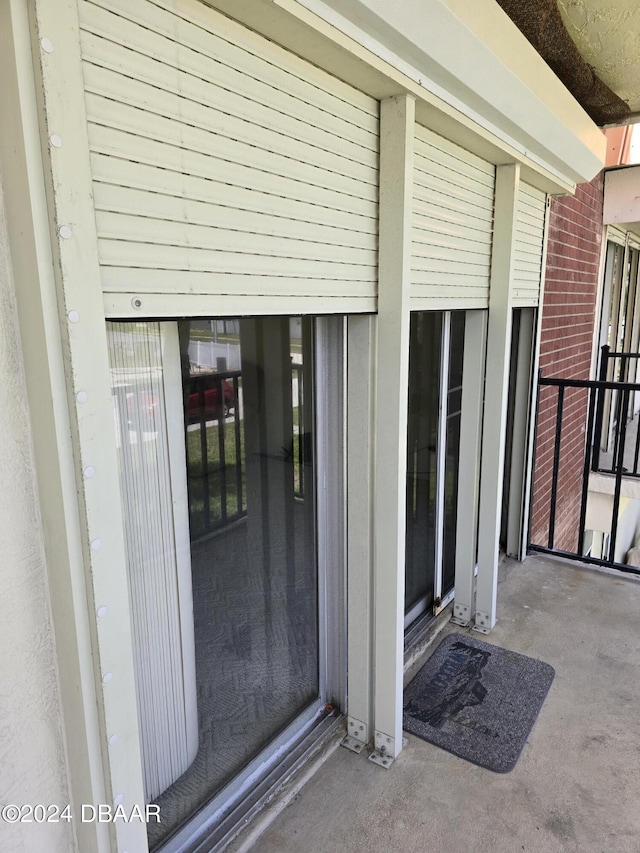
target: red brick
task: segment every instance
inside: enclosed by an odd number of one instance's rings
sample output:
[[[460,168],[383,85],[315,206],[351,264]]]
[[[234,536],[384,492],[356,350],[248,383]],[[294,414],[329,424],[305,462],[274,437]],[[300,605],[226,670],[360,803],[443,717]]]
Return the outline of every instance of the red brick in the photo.
[[[540,365],[544,376],[560,376],[568,378],[590,378],[602,238],[602,175],[590,183],[578,186],[575,196],[554,199],[551,204],[541,331]],[[567,390],[565,394],[556,510],[555,547],[573,550],[577,543],[581,496],[588,394],[581,390]],[[547,545],[557,409],[557,389],[543,387],[540,394],[532,509],[531,542]]]

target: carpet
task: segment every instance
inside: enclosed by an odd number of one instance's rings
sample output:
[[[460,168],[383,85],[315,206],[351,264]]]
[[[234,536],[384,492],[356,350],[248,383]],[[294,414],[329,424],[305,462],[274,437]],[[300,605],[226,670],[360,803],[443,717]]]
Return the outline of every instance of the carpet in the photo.
[[[506,773],[514,768],[534,724],[555,675],[554,669],[544,662],[459,634],[451,634],[444,638],[436,650],[405,690],[403,726],[406,731],[477,765],[496,772]]]

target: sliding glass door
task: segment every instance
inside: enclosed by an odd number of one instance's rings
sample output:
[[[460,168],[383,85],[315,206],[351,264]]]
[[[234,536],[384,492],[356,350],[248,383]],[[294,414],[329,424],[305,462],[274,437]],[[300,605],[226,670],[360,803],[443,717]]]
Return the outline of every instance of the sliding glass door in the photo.
[[[113,388],[122,490],[126,509],[125,525],[136,652],[136,674],[147,799],[160,804],[162,823],[149,825],[150,846],[159,847],[252,765],[276,753],[280,737],[322,715],[325,703],[326,628],[321,621],[328,608],[319,591],[326,586],[318,568],[316,406],[326,407],[317,390],[314,320],[300,316],[110,324]]]
[[[455,567],[459,451],[465,314],[461,312],[412,312],[410,328],[407,453],[407,498],[405,584],[405,629],[426,615],[434,614],[446,604],[453,590]]]

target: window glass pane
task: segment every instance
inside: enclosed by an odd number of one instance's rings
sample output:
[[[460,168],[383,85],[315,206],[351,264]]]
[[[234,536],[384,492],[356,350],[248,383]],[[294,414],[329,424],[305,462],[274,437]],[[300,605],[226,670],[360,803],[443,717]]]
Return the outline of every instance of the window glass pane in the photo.
[[[413,312],[410,320],[407,480],[406,564],[405,571],[405,611],[409,610],[424,598],[426,608],[433,606],[435,557],[435,535],[437,488],[438,432],[442,325],[442,313]]]
[[[133,619],[155,623],[154,638],[139,644],[137,682],[145,766],[155,764],[165,731],[173,729],[180,702],[180,690],[155,702],[140,702],[144,685],[179,671],[185,658],[193,659],[196,686],[183,685],[184,704],[194,704],[195,749],[186,762],[173,762],[173,777],[164,775],[161,789],[148,784],[149,797],[161,806],[162,824],[149,824],[149,843],[155,848],[217,793],[314,700],[319,701],[318,586],[316,560],[312,322],[310,318],[274,317],[269,318],[193,320],[176,323],[111,324],[113,386],[121,461],[122,491],[127,494],[125,528],[133,545],[128,550],[129,578],[143,576],[154,589],[154,600],[142,600],[131,582]],[[115,355],[117,349],[136,351],[135,380],[145,391],[122,390],[131,380]],[[186,541],[187,588],[175,569],[178,518]],[[170,554],[169,567],[161,576],[155,563],[144,562],[145,549]],[[187,600],[192,625],[186,638],[179,612]],[[152,468],[134,460],[143,447],[155,460]],[[181,448],[162,437],[171,434],[177,422],[181,436]],[[147,737],[157,716],[164,720],[156,737]],[[193,736],[186,721],[180,729],[183,740]],[[175,646],[174,660],[166,661],[168,647]],[[175,505],[183,482],[183,506]],[[172,343],[163,349],[163,333]]]
[[[462,375],[464,347],[465,312],[452,312],[450,324],[450,347],[448,379],[445,465],[443,558],[442,579],[442,598],[454,587],[459,466],[460,429],[462,394]]]

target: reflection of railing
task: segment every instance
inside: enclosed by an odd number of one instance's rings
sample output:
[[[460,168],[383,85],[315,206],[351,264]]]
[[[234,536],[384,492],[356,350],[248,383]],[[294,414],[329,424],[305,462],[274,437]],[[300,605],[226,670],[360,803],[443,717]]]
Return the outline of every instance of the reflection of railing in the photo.
[[[623,477],[632,475],[625,466],[625,446],[628,422],[626,417],[617,417],[613,439],[614,450],[610,464],[603,467],[600,447],[603,419],[607,395],[616,394],[620,412],[627,412],[633,395],[640,392],[640,384],[599,380],[594,381],[539,377],[539,390],[546,387],[557,388],[551,479],[548,506],[545,501],[544,514],[548,521],[546,542],[529,542],[529,550],[556,554],[568,558],[639,574],[640,569],[615,561]],[[562,470],[568,459],[572,459],[571,448],[564,455],[562,446],[565,405],[565,392],[570,389],[586,394],[587,423],[582,471],[579,520],[575,536],[575,550],[559,549],[556,544],[556,523],[559,483],[563,481]],[[584,552],[588,550],[586,522],[590,475],[592,471],[614,475],[611,512],[608,518],[600,518],[601,524],[600,531],[608,531],[608,545],[600,558]],[[534,503],[538,488],[537,480],[541,476],[534,464]],[[570,409],[575,413],[577,401],[573,400]],[[540,491],[547,494],[541,484]]]
[[[242,379],[240,370],[214,373],[191,374],[185,402],[186,436],[191,534],[192,538],[204,536],[246,516],[246,476]],[[293,494],[296,499],[303,500],[305,496],[306,466],[312,464],[311,437],[305,422],[304,371],[302,364],[291,364],[291,376],[292,436],[290,448],[284,448],[286,461],[293,466]]]
[[[304,499],[305,464],[310,464],[308,449],[306,446],[308,439],[305,428],[304,411],[304,369],[302,364],[291,363],[293,409],[294,415],[297,413],[297,422],[294,416],[292,447],[294,471],[294,494],[296,498]]]
[[[192,538],[203,536],[246,515],[244,476],[243,426],[241,416],[241,371],[228,372],[195,374],[190,377],[185,415],[190,517]]]

